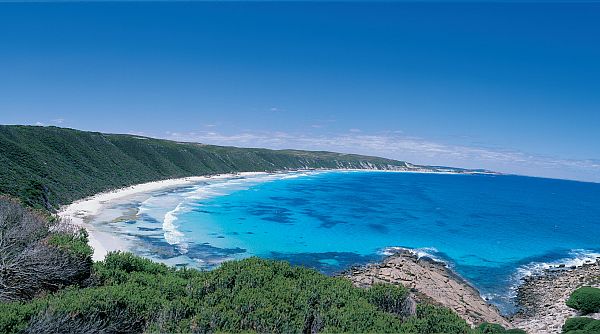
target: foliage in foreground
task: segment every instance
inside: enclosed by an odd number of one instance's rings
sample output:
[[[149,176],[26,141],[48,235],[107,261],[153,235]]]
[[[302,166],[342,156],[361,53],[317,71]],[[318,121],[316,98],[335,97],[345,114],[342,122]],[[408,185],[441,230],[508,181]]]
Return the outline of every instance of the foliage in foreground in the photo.
[[[60,222],[48,222],[45,217],[29,210],[25,209],[13,200],[0,196],[0,302],[9,301],[28,300],[42,293],[56,291],[63,287],[80,283],[89,276],[92,263],[91,258],[91,249],[87,244],[87,234],[71,225]]]
[[[566,320],[566,321],[562,328],[563,333],[568,334],[596,334],[600,333],[600,320],[596,320],[592,318],[586,317],[574,317]]]
[[[355,288],[348,279],[329,277],[307,268],[293,267],[288,263],[255,258],[224,263],[219,269],[207,272],[190,269],[177,269],[126,253],[110,253],[104,261],[91,264],[91,249],[87,244],[87,234],[59,221],[51,222],[11,200],[0,197],[0,333],[121,333],[166,332],[198,333],[211,332],[382,332],[405,333],[508,333],[501,327],[493,327],[496,331],[472,330],[463,319],[449,309],[425,304],[415,305],[404,287],[379,283],[367,289]]]
[[[577,310],[584,314],[592,313],[600,311],[600,289],[587,286],[578,288],[574,291],[566,302],[566,305]],[[600,334],[600,321],[589,317],[573,317],[566,320],[566,321],[562,328],[563,333],[568,334]]]
[[[32,301],[0,304],[0,332],[36,332],[54,329],[118,332],[235,332],[246,331],[269,332],[383,332],[406,333],[469,333],[470,327],[449,309],[426,305],[417,305],[417,315],[403,318],[387,311],[391,297],[406,298],[406,291],[401,287],[389,285],[363,289],[353,287],[347,279],[328,277],[309,269],[291,266],[287,263],[254,258],[226,263],[216,270],[208,272],[185,269],[178,270],[126,253],[111,253],[104,262],[94,264],[93,286],[85,288],[72,288]]]
[[[488,323],[481,323],[477,328],[475,332],[478,334],[480,333],[483,334],[510,334],[508,333],[517,334],[525,334],[527,333],[523,330],[519,329],[506,329],[502,326],[498,324]]]
[[[566,302],[567,306],[575,309],[585,314],[599,312],[600,310],[600,289],[587,286],[583,286],[574,291]]]

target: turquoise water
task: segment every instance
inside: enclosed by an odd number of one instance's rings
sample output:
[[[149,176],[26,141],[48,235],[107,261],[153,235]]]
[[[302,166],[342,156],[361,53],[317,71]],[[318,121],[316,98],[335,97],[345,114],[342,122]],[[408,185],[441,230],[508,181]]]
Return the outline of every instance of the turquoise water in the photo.
[[[323,172],[255,177],[216,181],[160,193],[141,203],[131,203],[141,209],[137,219],[123,222],[128,234],[137,236],[142,242],[136,250],[142,254],[176,264],[211,267],[226,259],[256,256],[287,260],[293,263],[312,267],[329,274],[343,270],[354,264],[360,264],[380,259],[394,247],[410,248],[445,262],[479,289],[484,296],[508,313],[512,311],[512,298],[520,277],[553,264],[581,262],[599,256],[600,250],[600,184],[513,176],[483,175],[455,175],[371,172]]]

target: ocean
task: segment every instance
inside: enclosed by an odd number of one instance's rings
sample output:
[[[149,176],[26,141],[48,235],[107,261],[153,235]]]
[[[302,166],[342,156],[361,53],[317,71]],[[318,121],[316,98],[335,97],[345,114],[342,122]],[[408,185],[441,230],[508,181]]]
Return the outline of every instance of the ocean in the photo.
[[[132,252],[170,264],[212,269],[223,261],[254,256],[282,260],[316,269],[327,274],[334,274],[352,266],[380,260],[396,248],[406,248],[445,263],[479,290],[483,296],[496,305],[507,315],[514,311],[515,289],[522,277],[557,264],[575,265],[600,257],[600,184],[508,175],[407,173],[359,171],[323,171],[257,175],[214,180],[153,193],[147,199],[115,204],[110,215],[99,214],[92,222],[135,241]]]

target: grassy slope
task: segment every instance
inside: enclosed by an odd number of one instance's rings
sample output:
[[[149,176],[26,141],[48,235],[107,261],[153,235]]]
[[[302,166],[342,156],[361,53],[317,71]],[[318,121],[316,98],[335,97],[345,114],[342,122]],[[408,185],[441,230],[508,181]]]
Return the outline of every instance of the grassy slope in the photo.
[[[29,206],[50,209],[105,190],[140,183],[169,178],[244,171],[270,171],[305,168],[360,168],[371,166],[379,169],[406,168],[405,162],[372,157],[324,152],[285,150],[278,151],[263,149],[226,147],[177,142],[129,135],[106,134],[53,127],[21,126],[0,126],[0,192],[16,197]]]

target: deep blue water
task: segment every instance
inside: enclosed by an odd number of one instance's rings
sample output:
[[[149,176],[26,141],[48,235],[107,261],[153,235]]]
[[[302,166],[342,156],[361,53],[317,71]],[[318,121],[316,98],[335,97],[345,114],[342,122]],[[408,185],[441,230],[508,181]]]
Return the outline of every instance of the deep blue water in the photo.
[[[130,226],[129,233],[149,242],[137,251],[151,257],[199,266],[211,266],[225,259],[257,256],[287,260],[295,264],[305,265],[330,274],[343,270],[354,264],[360,264],[380,259],[389,247],[403,247],[412,248],[444,261],[505,311],[511,312],[511,292],[522,275],[553,263],[583,261],[600,253],[600,184],[515,176],[481,175],[456,175],[368,172],[325,172],[256,179],[224,181],[161,193],[138,205],[142,208],[137,220],[123,223]]]

